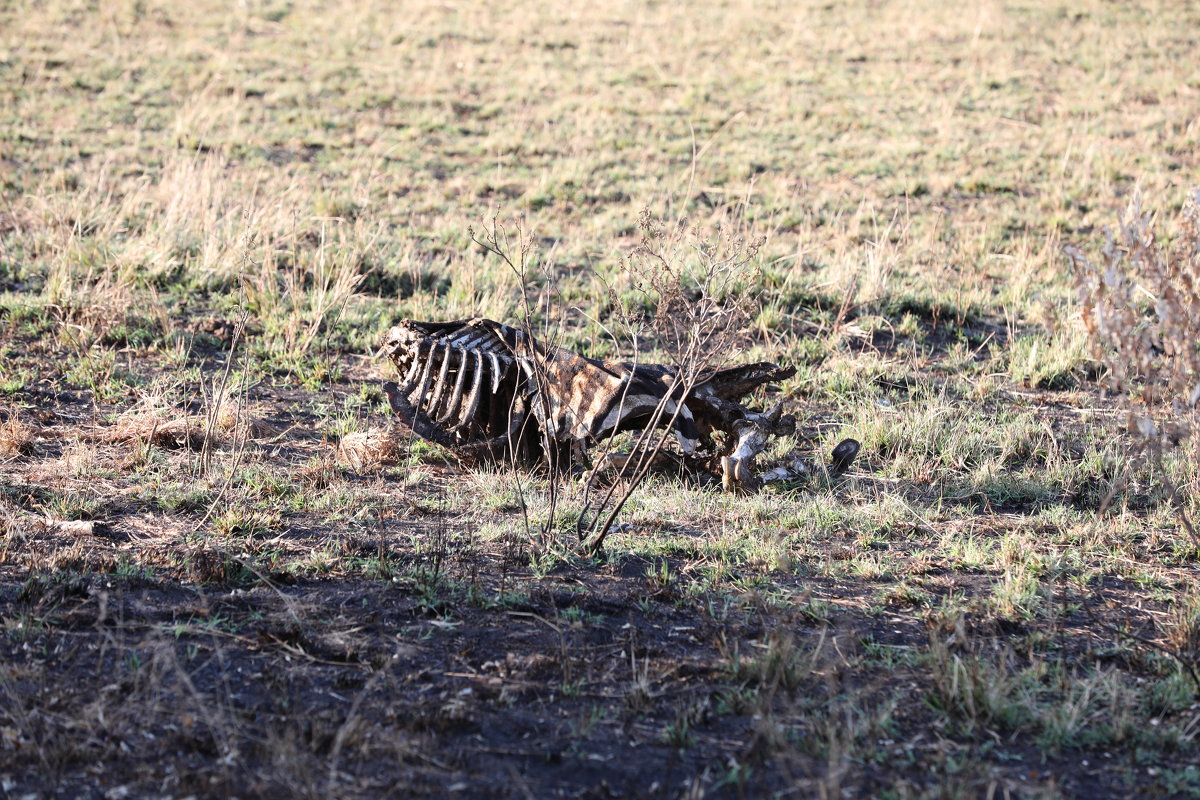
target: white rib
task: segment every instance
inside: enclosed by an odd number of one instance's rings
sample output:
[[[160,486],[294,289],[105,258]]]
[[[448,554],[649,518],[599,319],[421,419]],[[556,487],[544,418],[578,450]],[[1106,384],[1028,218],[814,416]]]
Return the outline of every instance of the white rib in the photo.
[[[453,430],[460,429],[468,425],[473,421],[478,410],[482,391],[484,367],[483,354],[477,349],[474,353],[475,359],[475,366],[471,390],[466,408]]]
[[[487,353],[496,353],[501,354],[508,353],[509,349],[509,345],[504,343],[504,339],[498,337],[490,331],[487,331],[487,337],[484,342],[480,343],[479,347]]]
[[[518,358],[517,362],[528,380],[534,383],[536,389],[536,383],[532,366],[527,359],[522,358]]]
[[[463,392],[467,370],[468,353],[464,350],[460,350],[458,369],[453,391],[446,405],[444,413],[435,421],[439,424],[445,423],[455,415],[462,400]]]
[[[414,355],[411,360],[411,365],[401,384],[406,391],[410,391],[413,387],[413,383],[416,378],[420,364],[420,359]]]
[[[501,376],[501,368],[499,359],[495,353],[489,351],[487,354],[491,363],[492,371],[492,394],[498,392]]]
[[[418,388],[409,397],[411,403],[415,406],[419,407],[427,389],[432,371],[433,361],[433,355],[436,351],[431,349],[428,356],[425,359],[424,367]]]
[[[446,388],[446,380],[451,359],[452,350],[449,344],[445,344],[443,349],[442,356],[442,361],[436,384],[434,386],[432,395],[426,411],[431,419],[436,415],[439,404]]]

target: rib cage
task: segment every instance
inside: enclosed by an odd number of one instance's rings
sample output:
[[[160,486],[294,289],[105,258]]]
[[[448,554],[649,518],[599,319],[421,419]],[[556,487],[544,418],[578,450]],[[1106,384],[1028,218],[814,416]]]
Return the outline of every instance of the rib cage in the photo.
[[[765,362],[703,373],[685,398],[675,383],[676,370],[668,366],[594,360],[536,340],[517,329],[488,319],[477,318],[443,323],[404,321],[389,331],[383,350],[399,370],[401,384],[387,383],[384,387],[394,411],[420,436],[456,450],[464,459],[515,459],[526,463],[546,459],[554,464],[570,452],[580,455],[587,445],[624,431],[647,427],[659,405],[686,453],[711,444],[709,435],[713,429],[727,430],[747,412],[736,402],[758,386],[788,378],[796,371]]]

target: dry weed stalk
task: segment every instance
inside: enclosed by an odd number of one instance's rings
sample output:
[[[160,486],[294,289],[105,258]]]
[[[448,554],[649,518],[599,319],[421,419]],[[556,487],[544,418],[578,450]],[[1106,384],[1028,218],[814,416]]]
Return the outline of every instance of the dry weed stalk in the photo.
[[[1135,193],[1120,226],[1120,238],[1107,230],[1101,265],[1095,265],[1076,247],[1065,248],[1073,267],[1077,294],[1095,358],[1107,368],[1109,386],[1123,398],[1132,445],[1130,469],[1147,462],[1156,471],[1184,529],[1199,549],[1200,542],[1186,498],[1195,497],[1200,489],[1200,437],[1196,437],[1200,394],[1200,189],[1190,193],[1179,216],[1179,233],[1172,245],[1160,246],[1155,235],[1152,215],[1143,211],[1140,194]],[[1166,455],[1174,451],[1184,456],[1184,473],[1167,468]]]
[[[625,259],[624,270],[634,278],[633,287],[653,308],[654,313],[649,326],[660,346],[681,370],[685,367],[697,373],[713,364],[727,348],[736,346],[759,303],[759,298],[748,289],[761,283],[753,265],[764,240],[727,239],[719,235],[715,241],[704,239],[699,230],[679,227],[668,231],[645,209],[639,217],[640,242]],[[643,322],[634,315],[633,322]]]
[[[676,367],[674,383],[654,410],[651,423],[643,429],[633,448],[632,470],[626,466],[627,482],[612,484],[593,506],[589,485],[577,526],[580,541],[586,553],[599,553],[621,510],[649,472],[668,437],[683,404],[668,412],[670,398],[687,396],[695,386],[700,374],[737,347],[738,340],[761,305],[760,298],[747,288],[758,284],[754,263],[763,241],[735,239],[704,240],[698,231],[679,225],[668,231],[645,209],[638,220],[642,239],[625,260],[624,270],[633,277],[633,287],[654,311],[649,319],[625,309],[621,323],[639,353],[637,332],[648,329]],[[611,305],[621,310],[622,304],[613,296]]]
[[[516,279],[520,294],[521,328],[530,339],[538,339],[534,318],[552,308],[556,282],[551,265],[541,264],[542,279],[541,291],[535,297],[531,291],[534,275],[533,247],[535,238],[522,219],[513,220],[510,224],[512,231],[500,222],[498,212],[484,223],[481,231],[469,229],[470,238],[478,246],[501,259]],[[558,483],[552,480],[547,487],[548,510],[535,544],[535,552],[544,552],[552,546],[561,493]],[[548,417],[552,410],[549,405],[548,378],[545,364],[535,362],[532,377],[537,387],[536,395],[543,414]],[[551,475],[567,471],[570,465],[560,464],[559,448],[543,430],[543,445]],[[510,465],[526,531],[531,530],[528,509],[514,451]],[[562,330],[558,328],[543,340],[552,345],[560,344]],[[531,424],[528,416],[516,438],[524,435],[524,425]]]

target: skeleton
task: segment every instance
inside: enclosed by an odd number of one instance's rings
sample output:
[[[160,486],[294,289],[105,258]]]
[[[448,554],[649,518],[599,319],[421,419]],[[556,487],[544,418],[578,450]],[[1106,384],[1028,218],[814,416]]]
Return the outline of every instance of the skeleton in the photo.
[[[747,409],[738,402],[757,388],[794,376],[796,370],[766,362],[702,371],[689,388],[675,367],[596,360],[535,340],[523,331],[484,318],[441,323],[405,321],[390,330],[380,353],[389,357],[400,372],[401,382],[383,383],[391,408],[418,436],[448,448],[465,462],[547,463],[554,471],[588,463],[586,448],[620,432],[644,430],[654,423],[671,428],[686,460],[719,465],[725,488],[751,490],[761,485],[753,470],[755,457],[765,448],[771,436],[791,434],[795,428],[795,418],[782,414],[781,402],[764,412]],[[848,439],[835,448],[832,469],[843,471],[857,454],[858,443]],[[723,447],[713,442],[713,432],[725,433]]]

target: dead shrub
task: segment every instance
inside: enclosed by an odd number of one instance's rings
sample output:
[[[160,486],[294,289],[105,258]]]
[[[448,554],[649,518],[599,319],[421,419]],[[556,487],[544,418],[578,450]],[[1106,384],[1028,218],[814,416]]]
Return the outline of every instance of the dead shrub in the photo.
[[[640,241],[628,255],[622,268],[630,290],[624,300],[611,290],[609,301],[637,358],[642,340],[662,350],[676,370],[674,384],[665,397],[688,395],[704,371],[741,349],[749,323],[762,307],[762,296],[752,288],[758,283],[758,257],[763,240],[751,240],[720,231],[715,239],[706,239],[699,230],[661,224],[646,209],[639,218]],[[665,398],[654,411],[653,421],[634,442],[631,477],[587,499],[575,527],[586,552],[599,553],[621,510],[655,464],[682,404],[671,412]]]
[[[1199,549],[1200,539],[1192,522],[1193,510],[1184,498],[1195,497],[1200,489],[1200,438],[1195,436],[1200,390],[1200,189],[1190,193],[1178,218],[1178,232],[1172,243],[1160,244],[1155,236],[1153,215],[1143,211],[1139,194],[1134,194],[1117,235],[1108,229],[1099,266],[1073,246],[1065,249],[1073,267],[1076,290],[1094,356],[1106,369],[1109,387],[1120,395],[1126,412],[1125,421],[1131,444],[1131,470],[1146,464],[1153,470],[1187,531]]]
[[[1153,215],[1143,211],[1140,197],[1136,192],[1120,225],[1119,236],[1108,230],[1099,265],[1093,263],[1075,247],[1066,248],[1074,270],[1077,293],[1095,357],[1106,367],[1109,387],[1119,394],[1124,408],[1130,453],[1124,481],[1143,468],[1154,478],[1194,547],[1190,557],[1200,557],[1200,536],[1194,523],[1197,493],[1200,488],[1200,436],[1196,436],[1200,398],[1200,190],[1192,190],[1181,209],[1174,240],[1161,245],[1155,236]],[[1176,660],[1200,692],[1200,654],[1196,642],[1197,619],[1195,598],[1182,598],[1175,603],[1175,623],[1158,626],[1156,641],[1112,628],[1114,633],[1140,647],[1164,651]]]

